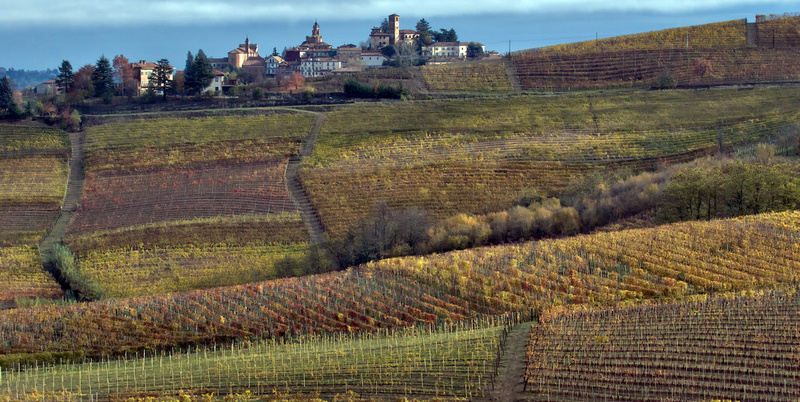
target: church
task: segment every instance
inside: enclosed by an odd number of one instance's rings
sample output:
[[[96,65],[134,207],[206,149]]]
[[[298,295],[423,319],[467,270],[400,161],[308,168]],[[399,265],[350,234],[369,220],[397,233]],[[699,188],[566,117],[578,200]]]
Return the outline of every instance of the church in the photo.
[[[258,44],[250,43],[248,36],[244,44],[240,44],[239,47],[230,51],[227,58],[208,58],[213,69],[220,71],[243,69],[247,70],[257,75],[263,75],[265,72],[265,59],[258,54]]]

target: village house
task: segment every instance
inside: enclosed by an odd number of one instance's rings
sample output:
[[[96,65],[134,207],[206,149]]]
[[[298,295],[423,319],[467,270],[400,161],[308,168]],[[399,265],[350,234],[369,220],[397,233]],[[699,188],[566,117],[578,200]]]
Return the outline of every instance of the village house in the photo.
[[[55,79],[51,79],[47,81],[37,85],[34,89],[34,93],[38,95],[54,95],[60,92],[60,88],[58,87]]]
[[[133,78],[140,93],[144,93],[150,86],[150,78],[158,64],[141,60],[137,63],[131,63],[130,65],[133,71]],[[170,80],[174,79],[174,70],[169,77]]]
[[[278,75],[281,70],[286,67],[287,63],[282,57],[273,55],[266,58],[265,65],[265,74],[269,76],[274,76]]]

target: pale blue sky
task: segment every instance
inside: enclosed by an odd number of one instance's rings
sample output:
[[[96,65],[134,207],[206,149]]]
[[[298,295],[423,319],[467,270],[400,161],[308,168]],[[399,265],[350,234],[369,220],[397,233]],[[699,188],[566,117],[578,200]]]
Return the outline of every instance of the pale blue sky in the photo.
[[[366,40],[371,27],[380,23],[390,13],[400,14],[402,28],[411,30],[420,18],[426,18],[434,28],[455,28],[461,40],[482,42],[491,50],[503,52],[520,49],[682,26],[744,18],[753,19],[755,15],[800,11],[798,1],[695,0],[655,1],[530,0],[512,1],[440,0],[427,2],[372,0],[304,0],[288,1],[240,0],[235,2],[215,0],[0,0],[0,67],[32,69],[56,68],[64,58],[70,61],[74,68],[94,62],[103,54],[110,58],[121,53],[131,60],[168,58],[174,65],[182,66],[187,52],[202,49],[211,57],[223,57],[247,37],[259,46],[260,54],[268,54],[274,46],[279,50],[299,44],[309,32],[315,20],[319,21],[325,41],[335,46]]]

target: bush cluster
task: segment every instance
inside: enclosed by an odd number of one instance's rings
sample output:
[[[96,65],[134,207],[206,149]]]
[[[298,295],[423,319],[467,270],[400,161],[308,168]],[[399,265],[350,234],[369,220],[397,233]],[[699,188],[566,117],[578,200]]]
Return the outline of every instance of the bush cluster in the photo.
[[[404,88],[402,83],[398,83],[397,87],[386,84],[381,84],[377,82],[373,88],[356,80],[351,78],[346,81],[344,85],[344,92],[347,97],[356,98],[368,98],[391,99],[405,99],[408,95],[408,91]]]

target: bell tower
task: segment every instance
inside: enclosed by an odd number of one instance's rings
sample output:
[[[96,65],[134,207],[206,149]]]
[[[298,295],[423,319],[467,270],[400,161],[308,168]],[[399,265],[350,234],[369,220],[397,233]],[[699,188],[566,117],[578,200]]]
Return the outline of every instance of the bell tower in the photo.
[[[399,41],[399,32],[400,30],[399,15],[395,14],[391,14],[388,18],[391,30],[390,45],[393,45]]]

